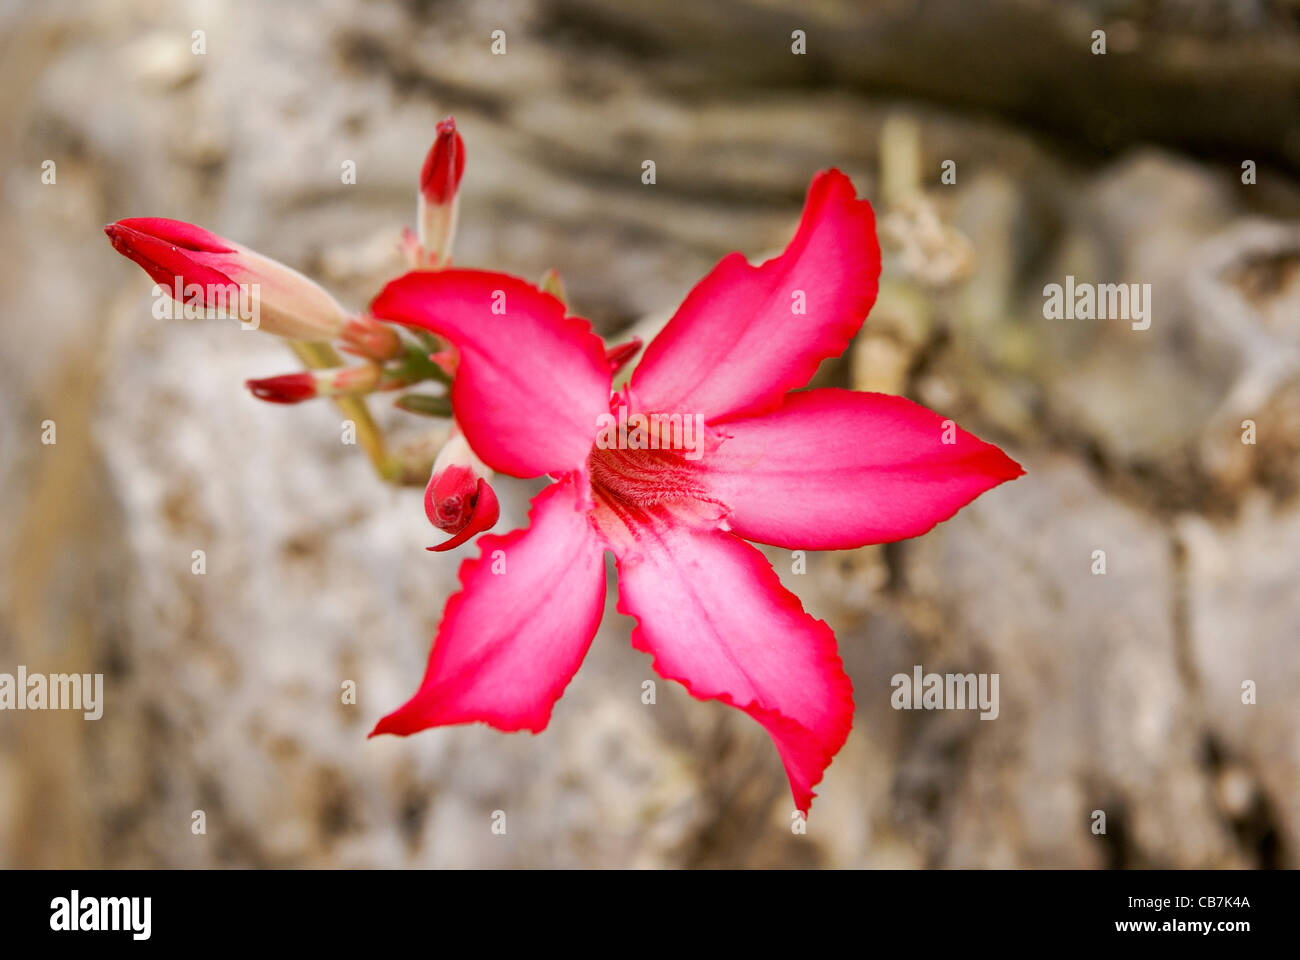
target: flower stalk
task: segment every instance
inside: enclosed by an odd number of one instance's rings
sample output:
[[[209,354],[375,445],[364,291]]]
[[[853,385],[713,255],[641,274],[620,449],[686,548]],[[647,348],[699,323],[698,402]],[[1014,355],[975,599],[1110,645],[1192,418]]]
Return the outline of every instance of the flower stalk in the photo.
[[[393,482],[401,473],[400,465],[388,453],[385,439],[382,432],[371,416],[364,398],[355,396],[339,396],[333,398],[335,406],[344,417],[355,425],[357,440],[367,455],[380,479],[386,482]],[[330,344],[321,342],[289,341],[289,346],[308,370],[326,369],[339,366],[343,360]]]

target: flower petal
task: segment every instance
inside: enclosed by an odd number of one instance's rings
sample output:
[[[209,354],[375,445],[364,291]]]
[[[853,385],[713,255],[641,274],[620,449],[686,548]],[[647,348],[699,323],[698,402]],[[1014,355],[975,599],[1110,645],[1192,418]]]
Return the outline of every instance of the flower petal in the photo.
[[[602,617],[605,593],[604,549],[579,501],[575,485],[569,481],[551,484],[533,499],[530,527],[501,536],[480,537],[481,556],[463,563],[459,572],[463,589],[448,601],[420,688],[407,704],[382,719],[372,732],[405,735],[433,726],[481,721],[503,731],[527,729],[535,733],[546,727],[555,703],[581,663]]]
[[[197,284],[204,287],[222,287],[233,285],[235,281],[216,267],[191,255],[196,253],[231,254],[236,252],[234,246],[220,237],[192,224],[163,218],[129,218],[105,226],[104,230],[116,250],[142,267],[156,283],[170,291],[178,277],[182,284]]]
[[[409,273],[387,285],[372,305],[372,314],[382,319],[429,330],[448,338],[459,350],[459,361],[451,395],[455,416],[475,452],[493,469],[522,478],[583,468],[595,438],[597,419],[609,409],[610,374],[602,341],[593,334],[586,319],[565,315],[564,304],[524,281],[504,274],[469,270]]]
[[[949,517],[980,494],[1025,472],[997,447],[984,442],[930,410],[901,397],[834,389],[790,393],[779,410],[755,418],[731,421],[718,429],[730,436],[699,463],[708,494],[730,507],[729,526],[740,537],[793,549],[843,549],[918,536]]]
[[[620,601],[617,609],[638,619],[631,641],[637,649],[653,654],[655,671],[682,684],[698,699],[716,699],[744,710],[768,730],[785,765],[796,806],[807,814],[815,786],[847,737],[853,715],[852,686],[841,665],[833,633],[825,623],[806,614],[798,598],[783,588],[768,561],[754,548],[728,533],[676,523],[663,512],[644,513],[627,528],[634,541],[622,544],[618,557]]]
[[[641,411],[701,413],[708,420],[758,413],[778,406],[785,392],[806,384],[823,358],[840,355],[876,300],[880,256],[871,204],[857,200],[851,180],[836,169],[820,173],[811,184],[798,232],[782,255],[753,268],[739,252],[728,255],[691,291],[673,318],[648,347],[631,380],[631,395]]]

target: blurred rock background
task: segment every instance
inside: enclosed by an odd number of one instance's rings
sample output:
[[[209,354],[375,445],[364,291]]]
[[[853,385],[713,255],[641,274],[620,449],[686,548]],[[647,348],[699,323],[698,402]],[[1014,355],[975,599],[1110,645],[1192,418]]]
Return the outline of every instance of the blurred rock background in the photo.
[[[479,866],[1300,867],[1300,506],[1300,5],[1293,0],[941,0],[847,4],[744,0],[638,5],[589,0],[305,2],[105,2],[1,5],[0,403],[0,671],[105,673],[105,715],[0,712],[0,866]],[[242,380],[294,369],[284,345],[221,323],[155,321],[146,277],[112,251],[99,228],[126,215],[192,220],[305,270],[357,308],[401,269],[394,240],[413,221],[416,177],[436,120],[451,112],[468,142],[456,262],[535,277],[557,267],[574,306],[608,336],[661,322],[715,260],[734,248],[760,258],[788,240],[813,171],[837,164],[876,205],[887,256],[879,305],[844,359],[823,365],[819,381],[908,394],[1004,447],[1029,470],[919,541],[810,557],[806,576],[791,575],[789,554],[769,552],[788,585],[834,628],[857,694],[855,730],[821,785],[806,837],[791,833],[788,785],[766,734],[743,715],[660,682],[656,705],[640,702],[650,659],[631,650],[612,601],[591,653],[542,736],[502,735],[479,725],[367,742],[370,725],[414,690],[460,557],[432,555],[418,489],[382,486],[327,404],[278,409],[250,399]],[[889,677],[912,669],[1000,674],[1001,716],[891,710]],[[1153,323],[1043,319],[1043,285],[1065,279],[1152,284]],[[534,484],[505,481],[503,529],[520,524]],[[428,443],[412,419],[371,403],[398,443]],[[1090,53],[1095,29],[1107,31],[1107,55]],[[792,30],[806,31],[807,54],[791,54]],[[492,811],[506,811],[508,834],[491,833]],[[506,56],[489,52],[496,29],[506,31]],[[57,423],[57,444],[40,443],[45,419]],[[956,184],[939,183],[943,161],[956,162]],[[339,702],[346,680],[357,683],[357,705]],[[190,573],[196,549],[206,551],[207,575]],[[43,161],[56,161],[57,183],[41,184]],[[645,159],[657,163],[656,185],[640,182]]]

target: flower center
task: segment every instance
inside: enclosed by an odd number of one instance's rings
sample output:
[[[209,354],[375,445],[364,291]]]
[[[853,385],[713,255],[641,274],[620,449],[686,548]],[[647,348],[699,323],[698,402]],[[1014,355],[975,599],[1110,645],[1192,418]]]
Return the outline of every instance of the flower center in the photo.
[[[469,518],[470,507],[465,498],[459,495],[453,495],[436,504],[435,510],[437,519],[436,525],[440,528],[452,532],[458,532]]]
[[[680,451],[608,449],[595,446],[588,460],[592,485],[602,496],[632,507],[643,508],[676,501],[708,499],[704,485],[700,481],[695,463],[685,459]]]

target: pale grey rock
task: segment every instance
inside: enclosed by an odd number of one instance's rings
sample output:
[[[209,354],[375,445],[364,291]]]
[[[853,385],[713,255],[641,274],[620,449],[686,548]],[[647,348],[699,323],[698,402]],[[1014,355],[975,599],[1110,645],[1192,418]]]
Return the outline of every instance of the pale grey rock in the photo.
[[[1295,551],[1300,548],[1300,516],[1293,508],[1279,507],[1258,492],[1247,499],[1238,522],[1229,526],[1187,516],[1179,527],[1186,554],[1189,651],[1196,695],[1220,754],[1215,764],[1223,770],[1224,809],[1240,830],[1253,832],[1261,842],[1271,831],[1270,845],[1277,863],[1289,862],[1300,845],[1300,800],[1294,787],[1300,770],[1300,729],[1297,725],[1295,692],[1300,688],[1300,658],[1296,657],[1295,629],[1300,620],[1300,602],[1294,589]],[[1253,698],[1244,688],[1253,684]]]
[[[1059,455],[1025,458],[1026,476],[979,499],[962,513],[907,549],[908,589],[935,610],[926,669],[999,672],[1001,711],[996,721],[959,714],[916,715],[925,736],[951,738],[960,759],[949,774],[961,784],[952,812],[946,866],[1041,865],[1213,866],[1237,863],[1237,854],[1212,805],[1210,787],[1200,770],[1201,721],[1180,670],[1180,642],[1173,615],[1177,595],[1169,532],[1125,504],[1111,500],[1084,469]],[[1107,836],[1090,833],[1092,810],[1106,812]],[[1106,574],[1092,574],[1095,550],[1105,550]],[[1014,852],[1005,845],[1011,832],[1019,836]]]

